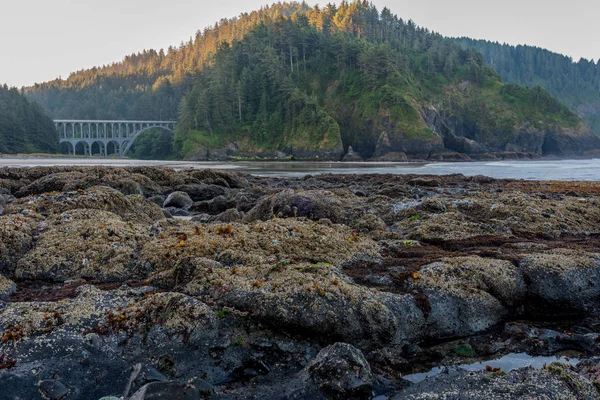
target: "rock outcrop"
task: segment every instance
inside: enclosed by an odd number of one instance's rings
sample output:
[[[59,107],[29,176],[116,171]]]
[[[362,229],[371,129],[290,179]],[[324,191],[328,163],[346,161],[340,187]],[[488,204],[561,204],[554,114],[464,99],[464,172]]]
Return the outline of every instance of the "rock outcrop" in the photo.
[[[600,354],[597,319],[600,308],[600,241],[600,184],[494,180],[487,177],[386,175],[327,175],[298,178],[263,178],[210,170],[123,169],[123,175],[140,184],[142,194],[124,194],[121,181],[111,178],[116,189],[97,177],[118,176],[118,170],[93,168],[53,169],[54,178],[45,180],[42,169],[0,170],[0,181],[19,197],[8,200],[0,221],[0,382],[7,398],[49,398],[98,399],[109,396],[137,399],[171,397],[332,399],[337,398],[429,398],[435,393],[449,396],[457,388],[477,400],[503,393],[542,396],[558,392],[562,398],[597,398],[595,354]],[[578,367],[554,364],[538,370],[464,372],[451,366],[519,352],[546,356],[567,351],[582,362]],[[408,386],[402,376],[440,365],[450,365],[440,376]],[[575,318],[570,326],[538,322],[553,317]],[[168,205],[171,212],[186,212],[189,220],[164,217]],[[35,190],[62,186],[69,190],[23,194]],[[81,184],[76,190],[63,178],[71,176]]]

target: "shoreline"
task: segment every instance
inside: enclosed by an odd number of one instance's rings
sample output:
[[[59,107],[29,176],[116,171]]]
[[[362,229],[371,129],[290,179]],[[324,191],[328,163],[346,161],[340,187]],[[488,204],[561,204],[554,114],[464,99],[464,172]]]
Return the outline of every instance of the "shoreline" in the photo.
[[[152,162],[191,163],[305,163],[333,163],[365,165],[404,164],[462,163],[475,162],[516,161],[539,161],[590,160],[600,158],[600,151],[599,153],[562,156],[554,155],[537,155],[530,153],[492,153],[474,154],[452,153],[451,156],[460,155],[468,158],[451,157],[445,160],[437,158],[424,159],[420,158],[409,158],[405,160],[355,160],[311,159],[292,159],[286,158],[278,159],[264,158],[266,159],[256,158],[243,159],[234,157],[221,159],[199,160],[182,159],[178,160],[171,159],[161,160],[139,159],[126,157],[69,155],[44,153],[40,154],[0,154],[0,159],[27,159],[100,160]]]
[[[151,167],[182,169],[207,169],[242,172],[265,177],[303,177],[309,175],[332,174],[403,174],[436,175],[461,174],[468,176],[481,175],[499,179],[551,180],[574,181],[600,181],[600,161],[596,159],[562,159],[510,160],[455,162],[438,161],[432,162],[352,162],[330,161],[242,161],[228,162],[210,161],[204,162],[182,161],[152,161],[148,160],[101,158],[48,158],[38,157],[16,158],[0,158],[0,168],[34,168],[38,167],[59,168],[67,168],[77,166],[93,166],[134,168]]]

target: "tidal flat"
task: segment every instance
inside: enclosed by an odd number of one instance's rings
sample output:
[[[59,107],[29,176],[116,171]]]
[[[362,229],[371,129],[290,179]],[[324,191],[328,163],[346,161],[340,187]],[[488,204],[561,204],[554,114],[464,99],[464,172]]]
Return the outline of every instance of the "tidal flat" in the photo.
[[[384,174],[307,175],[303,177],[262,177],[231,171],[161,167],[55,166],[0,169],[0,387],[6,399],[203,399],[511,399],[516,398],[599,399],[600,388],[600,182],[497,180],[483,176]],[[548,364],[505,368],[494,360],[513,360],[515,356],[548,359]],[[426,379],[409,379],[432,370],[437,374]]]

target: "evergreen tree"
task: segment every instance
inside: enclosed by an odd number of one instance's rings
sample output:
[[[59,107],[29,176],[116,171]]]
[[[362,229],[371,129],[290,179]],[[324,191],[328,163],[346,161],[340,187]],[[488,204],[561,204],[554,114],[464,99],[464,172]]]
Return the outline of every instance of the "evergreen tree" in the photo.
[[[15,88],[10,88],[4,84],[0,89],[0,153],[30,153],[34,152],[53,153],[58,150],[58,136],[53,121],[48,117],[40,106],[27,100],[24,95]]]

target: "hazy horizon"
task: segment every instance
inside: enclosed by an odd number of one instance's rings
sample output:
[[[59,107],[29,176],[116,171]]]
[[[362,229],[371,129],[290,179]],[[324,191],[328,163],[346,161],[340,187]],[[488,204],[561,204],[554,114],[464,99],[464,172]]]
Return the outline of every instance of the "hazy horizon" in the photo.
[[[56,0],[52,3],[34,0],[9,4],[4,23],[0,25],[0,36],[4,38],[0,44],[0,49],[8,62],[0,63],[0,83],[20,87],[68,76],[72,72],[121,61],[126,55],[139,52],[145,49],[157,49],[180,45],[201,30],[223,18],[230,18],[245,12],[250,12],[270,3],[263,0],[223,1],[216,4],[203,1],[173,0],[168,4],[154,0],[121,2],[110,0],[100,3],[95,2],[72,4],[70,0]],[[590,0],[573,0],[567,5],[528,0],[506,0],[500,8],[496,3],[468,0],[449,2],[441,0],[426,0],[412,3],[392,0],[373,0],[379,11],[385,6],[404,20],[412,19],[418,25],[451,37],[467,36],[476,39],[484,39],[513,45],[524,44],[540,47],[572,57],[574,61],[584,58],[596,60],[600,57],[600,41],[594,31],[594,19],[600,7]],[[324,2],[307,1],[311,6],[318,3],[324,7]]]

